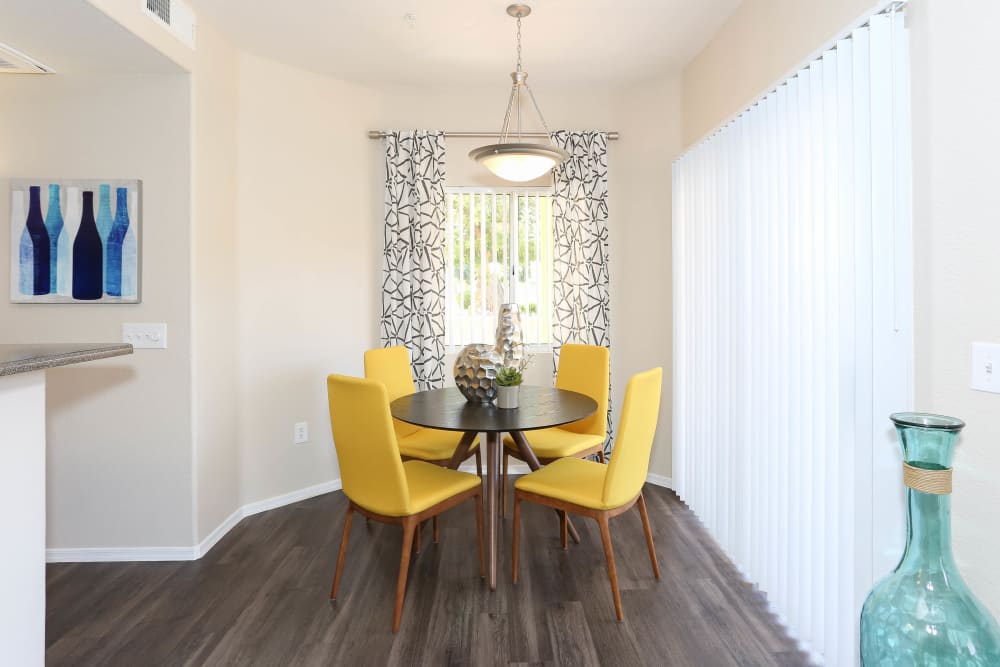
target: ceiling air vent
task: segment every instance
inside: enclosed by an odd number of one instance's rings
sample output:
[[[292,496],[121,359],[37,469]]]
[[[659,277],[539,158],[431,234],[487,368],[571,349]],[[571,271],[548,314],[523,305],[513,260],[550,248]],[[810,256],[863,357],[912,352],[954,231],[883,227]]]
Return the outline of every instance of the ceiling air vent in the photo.
[[[53,69],[43,64],[21,52],[5,44],[0,43],[0,73],[25,74],[43,74],[54,73]]]
[[[148,15],[177,38],[191,48],[195,47],[195,15],[189,6],[181,0],[140,0]]]

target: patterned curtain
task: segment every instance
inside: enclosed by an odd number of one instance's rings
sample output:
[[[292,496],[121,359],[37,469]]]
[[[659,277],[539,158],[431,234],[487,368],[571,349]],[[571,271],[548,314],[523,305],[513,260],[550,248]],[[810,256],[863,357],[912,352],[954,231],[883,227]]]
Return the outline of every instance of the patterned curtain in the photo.
[[[415,380],[419,391],[443,386],[445,375],[444,362],[445,247],[446,243],[445,144],[444,133],[440,131],[407,131],[392,133],[385,138],[386,174],[382,296],[382,310],[380,320],[380,335],[383,346],[405,345],[410,350]]]
[[[569,158],[553,171],[553,232],[554,254],[553,289],[553,357],[554,369],[558,367],[559,347],[565,343],[582,343],[610,347],[609,237],[608,233],[607,134],[600,132],[574,132],[562,130],[552,133],[552,142],[569,152]],[[609,400],[607,439],[604,446],[606,456],[610,455],[613,430]]]

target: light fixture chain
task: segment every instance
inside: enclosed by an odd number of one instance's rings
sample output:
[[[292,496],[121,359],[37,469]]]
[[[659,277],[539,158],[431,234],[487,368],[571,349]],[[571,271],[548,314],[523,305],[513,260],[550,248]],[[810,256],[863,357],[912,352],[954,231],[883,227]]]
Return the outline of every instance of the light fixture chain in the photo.
[[[516,20],[517,26],[516,45],[517,43],[517,58],[516,71],[521,72],[522,70],[521,43],[521,18],[519,15]]]

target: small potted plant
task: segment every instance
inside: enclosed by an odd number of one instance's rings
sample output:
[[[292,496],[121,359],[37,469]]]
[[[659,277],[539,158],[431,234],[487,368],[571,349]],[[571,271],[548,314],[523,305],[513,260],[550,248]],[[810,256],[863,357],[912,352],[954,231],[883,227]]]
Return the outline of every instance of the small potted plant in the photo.
[[[531,360],[526,356],[517,360],[509,359],[502,365],[497,368],[496,375],[497,395],[496,402],[497,408],[508,409],[517,408],[519,404],[519,388],[523,381],[523,372]]]

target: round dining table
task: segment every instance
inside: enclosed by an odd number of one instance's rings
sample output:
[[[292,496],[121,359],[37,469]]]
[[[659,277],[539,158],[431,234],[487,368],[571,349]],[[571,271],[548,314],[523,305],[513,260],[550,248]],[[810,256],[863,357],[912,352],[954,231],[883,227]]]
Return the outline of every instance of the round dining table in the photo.
[[[490,590],[496,590],[496,580],[499,520],[499,493],[502,433],[508,433],[519,449],[521,457],[533,471],[541,466],[524,432],[563,425],[586,418],[598,410],[596,401],[580,393],[548,387],[522,385],[520,389],[519,408],[501,409],[490,403],[468,402],[455,386],[419,392],[393,400],[390,406],[392,416],[404,422],[433,429],[463,432],[448,466],[455,469],[467,458],[469,449],[479,434],[484,433],[486,462],[487,574]],[[579,537],[570,525],[574,538],[578,543]]]

